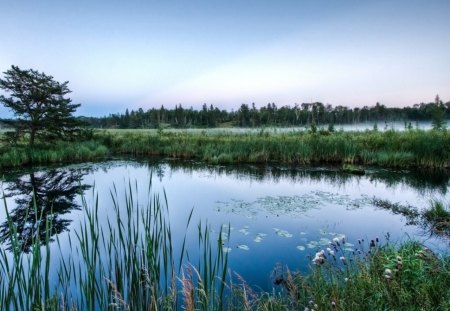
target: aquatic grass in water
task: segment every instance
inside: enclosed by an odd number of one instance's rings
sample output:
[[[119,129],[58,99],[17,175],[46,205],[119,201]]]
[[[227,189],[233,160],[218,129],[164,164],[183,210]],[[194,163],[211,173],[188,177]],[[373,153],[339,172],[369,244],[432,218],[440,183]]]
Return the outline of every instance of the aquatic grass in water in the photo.
[[[176,309],[181,305],[180,296],[180,283],[186,284],[180,277],[183,267],[193,267],[186,259],[186,236],[177,249],[181,250],[175,258],[172,232],[168,218],[167,200],[156,195],[151,196],[151,182],[148,188],[148,196],[145,202],[138,202],[137,185],[129,184],[125,196],[124,202],[119,202],[116,187],[111,191],[112,207],[105,223],[101,221],[98,214],[98,199],[92,191],[94,202],[90,208],[84,196],[82,202],[85,217],[75,231],[76,238],[68,237],[68,245],[62,245],[57,237],[57,248],[50,246],[51,220],[39,219],[46,222],[45,229],[47,233],[46,245],[41,247],[41,241],[36,238],[32,245],[32,251],[28,254],[21,251],[20,238],[14,233],[16,224],[8,217],[11,234],[11,254],[4,247],[0,251],[0,304],[3,310],[64,309],[91,310],[107,310],[112,308],[122,310],[165,309]],[[192,281],[196,290],[194,302],[195,308],[220,310],[224,294],[227,265],[227,253],[222,250],[223,240],[219,237],[217,244],[211,239],[208,226],[198,225],[199,257],[194,269],[195,276]],[[39,207],[35,205],[34,215],[39,215]],[[187,221],[187,228],[191,217]],[[4,204],[7,211],[5,198]]]

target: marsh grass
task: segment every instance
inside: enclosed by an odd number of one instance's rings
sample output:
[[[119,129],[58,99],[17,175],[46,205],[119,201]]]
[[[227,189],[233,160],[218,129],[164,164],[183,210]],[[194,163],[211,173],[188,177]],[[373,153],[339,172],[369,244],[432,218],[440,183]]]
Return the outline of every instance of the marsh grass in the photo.
[[[33,243],[32,250],[29,254],[21,252],[21,239],[16,233],[16,225],[7,214],[7,218],[11,232],[11,254],[4,247],[0,251],[0,304],[3,310],[153,310],[174,310],[179,308],[183,302],[180,284],[180,277],[184,268],[195,272],[190,280],[195,291],[192,300],[195,309],[208,310],[222,310],[225,285],[228,256],[222,250],[222,240],[214,241],[209,234],[209,225],[198,224],[199,257],[194,266],[185,259],[187,252],[185,248],[186,236],[183,241],[173,241],[166,198],[151,194],[151,182],[148,188],[148,196],[144,202],[138,201],[137,184],[129,184],[126,190],[124,202],[119,201],[116,187],[111,192],[112,205],[105,222],[99,219],[99,201],[93,192],[93,204],[89,207],[85,197],[81,197],[84,216],[74,234],[69,235],[65,246],[57,236],[55,246],[51,248],[50,239],[52,227],[51,218],[38,220],[46,222],[45,230],[48,232],[45,247],[37,238]],[[174,246],[181,250],[176,258],[174,254]],[[39,207],[34,204],[35,215],[39,215]],[[185,226],[189,228],[190,215]],[[30,236],[37,237],[38,231]],[[8,210],[4,199],[5,210]]]
[[[32,149],[24,146],[3,146],[0,150],[0,168],[4,168],[17,167],[31,165],[38,165],[54,163],[62,163],[88,161],[101,159],[105,159],[109,154],[108,148],[94,141],[85,141],[83,142],[59,142],[49,146],[38,146]]]
[[[389,131],[383,132],[370,131],[362,132],[338,132],[316,133],[300,132],[280,133],[272,132],[256,133],[252,132],[237,134],[223,132],[212,135],[206,131],[202,134],[180,131],[162,131],[164,132],[127,131],[123,132],[97,131],[94,136],[98,143],[107,146],[113,154],[152,155],[158,155],[167,157],[197,159],[212,163],[267,163],[271,162],[289,164],[334,163],[349,164],[376,165],[387,167],[416,167],[437,168],[450,166],[450,133],[446,131],[428,131],[414,130],[402,132]]]
[[[194,131],[178,130],[99,130],[93,132],[91,140],[82,142],[59,142],[51,146],[40,146],[31,150],[22,145],[10,146],[3,146],[0,151],[0,167],[15,167],[35,163],[39,164],[102,159],[111,155],[160,156],[181,159],[195,159],[213,163],[268,163],[301,164],[328,163],[364,165],[376,165],[384,167],[394,167],[443,168],[450,167],[450,131],[430,131],[414,130],[399,132],[391,130],[384,132],[373,131],[359,132],[330,132],[326,131],[310,132],[300,131],[296,132],[252,131],[229,132],[209,130]]]

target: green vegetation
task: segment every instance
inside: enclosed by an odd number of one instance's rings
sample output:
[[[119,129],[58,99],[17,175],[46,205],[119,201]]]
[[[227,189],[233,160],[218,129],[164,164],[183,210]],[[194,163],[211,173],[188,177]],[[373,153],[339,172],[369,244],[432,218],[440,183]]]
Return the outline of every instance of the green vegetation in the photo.
[[[436,234],[441,236],[445,236],[450,239],[450,207],[446,206],[441,202],[437,201],[433,201],[431,208],[425,211],[423,215],[424,219],[427,223],[432,232]]]
[[[344,172],[356,175],[364,175],[365,173],[364,169],[358,166],[354,166],[356,165],[346,163],[346,164],[343,165],[342,170]]]
[[[238,133],[208,130],[112,130],[94,131],[87,142],[56,142],[52,145],[37,145],[32,150],[22,145],[13,146],[7,145],[0,147],[0,167],[15,167],[33,163],[41,164],[102,159],[108,156],[130,155],[137,156],[157,156],[181,159],[194,159],[214,163],[271,163],[294,164],[311,164],[320,163],[364,165],[397,168],[450,168],[450,132],[445,130],[432,130],[428,131],[414,130],[400,132],[392,131],[380,132],[376,131],[356,132],[331,132],[322,130],[315,133],[303,132],[278,133],[265,130]]]
[[[352,256],[345,256],[340,253],[339,246],[326,252],[317,252],[315,259],[316,266],[310,275],[288,274],[283,283],[287,293],[284,305],[289,309],[295,306],[318,310],[447,310],[450,306],[450,295],[448,291],[450,271],[450,263],[449,258],[440,259],[428,249],[414,242],[407,242],[397,247],[391,244],[379,245],[374,239],[364,245],[364,241],[359,241],[360,250]]]
[[[89,161],[101,159],[105,159],[109,153],[108,148],[93,141],[85,141],[83,142],[56,142],[52,145],[39,145],[31,149],[26,146],[2,146],[0,149],[0,168],[19,167],[29,165],[39,165],[55,163],[61,163],[74,162]]]
[[[344,250],[345,241],[343,237],[335,238],[326,250],[318,250],[312,259],[310,273],[304,274],[290,271],[282,266],[276,266],[272,275],[275,291],[270,293],[260,292],[252,288],[239,276],[228,272],[228,256],[222,249],[227,246],[220,231],[217,239],[211,237],[208,224],[199,224],[195,241],[199,249],[198,258],[190,257],[188,235],[176,243],[172,237],[172,229],[168,220],[168,210],[166,200],[156,195],[152,197],[150,184],[147,200],[138,201],[137,185],[129,184],[123,202],[118,201],[117,188],[111,191],[113,206],[106,222],[101,222],[98,213],[98,201],[93,193],[93,206],[89,206],[83,197],[84,218],[75,232],[75,239],[56,236],[54,248],[49,244],[52,228],[52,218],[39,218],[45,225],[32,230],[41,230],[29,235],[32,240],[30,253],[22,253],[22,241],[18,234],[8,235],[11,253],[4,249],[0,249],[0,304],[4,310],[243,310],[448,310],[450,306],[450,258],[446,256],[440,257],[418,243],[410,241],[400,245],[381,243],[378,238],[369,241],[359,240],[353,253]],[[10,233],[16,232],[18,226],[10,216],[4,200]],[[32,218],[39,214],[39,207],[35,204]],[[186,231],[189,230],[192,211],[186,221]],[[46,236],[47,242],[42,245],[41,236]]]
[[[270,162],[288,164],[339,163],[347,163],[365,165],[376,165],[384,167],[408,167],[441,168],[450,166],[450,133],[446,131],[424,131],[416,130],[401,132],[390,131],[384,132],[367,131],[363,132],[336,132],[320,131],[316,133],[299,132],[285,133],[270,133],[264,130],[258,133],[238,134],[222,133],[210,135],[208,131],[199,132],[179,131],[164,131],[160,133],[139,131],[139,132],[128,131],[122,132],[117,130],[96,132],[94,136],[99,143],[108,147],[113,154],[156,155],[167,157],[196,159],[214,163],[266,163]]]

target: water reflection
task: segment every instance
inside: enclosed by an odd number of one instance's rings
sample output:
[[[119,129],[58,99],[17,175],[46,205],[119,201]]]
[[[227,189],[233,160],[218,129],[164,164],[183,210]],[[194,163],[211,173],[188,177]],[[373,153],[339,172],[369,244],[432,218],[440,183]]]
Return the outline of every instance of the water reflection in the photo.
[[[12,237],[17,237],[17,246],[21,251],[26,252],[30,251],[35,240],[38,239],[39,244],[43,245],[54,240],[53,236],[67,230],[71,220],[61,216],[81,208],[75,200],[76,196],[91,186],[81,183],[82,177],[89,172],[75,169],[54,169],[54,170],[34,172],[16,178],[8,181],[5,190],[5,198],[14,197],[15,207],[9,211],[9,220],[4,221],[0,226],[0,234],[2,238],[2,243],[5,244],[7,249],[11,250],[13,246]]]
[[[381,183],[391,187],[395,187],[399,185],[409,186],[421,194],[434,193],[439,192],[442,196],[447,194],[450,178],[450,172],[446,170],[391,170],[376,168],[368,168],[364,177],[356,176],[351,174],[343,173],[340,166],[328,166],[324,167],[316,166],[281,166],[273,165],[269,166],[259,165],[209,165],[204,163],[192,161],[145,161],[140,162],[153,171],[160,181],[168,174],[173,174],[179,172],[185,174],[193,174],[201,171],[211,176],[228,176],[240,180],[268,181],[277,183],[281,180],[290,180],[291,182],[300,183],[306,181],[326,182],[338,186],[343,186],[348,183],[352,182],[356,179],[367,178],[373,183]]]

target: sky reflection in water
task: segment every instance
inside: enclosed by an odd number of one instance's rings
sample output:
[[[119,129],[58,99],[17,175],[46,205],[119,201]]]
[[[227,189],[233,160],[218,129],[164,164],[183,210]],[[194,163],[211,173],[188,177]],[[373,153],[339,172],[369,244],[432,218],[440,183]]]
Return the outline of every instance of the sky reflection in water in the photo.
[[[229,252],[229,267],[238,273],[251,285],[269,290],[272,285],[270,275],[277,262],[288,266],[292,270],[306,271],[311,264],[311,259],[317,250],[326,248],[333,238],[345,236],[347,243],[345,247],[349,252],[358,246],[358,239],[371,240],[378,236],[382,242],[388,232],[394,242],[413,237],[440,248],[443,243],[423,235],[420,228],[407,225],[404,217],[376,208],[372,201],[373,197],[423,208],[428,207],[430,200],[435,198],[448,200],[448,176],[444,174],[422,174],[418,172],[395,172],[383,170],[371,170],[364,176],[354,176],[340,173],[337,168],[300,168],[245,166],[206,166],[191,162],[182,164],[173,162],[112,161],[98,164],[80,164],[57,169],[60,171],[74,171],[85,189],[91,187],[99,197],[99,214],[103,216],[101,225],[106,225],[106,216],[112,213],[112,203],[110,191],[115,185],[120,200],[124,201],[124,193],[128,183],[138,187],[138,200],[144,207],[148,199],[147,190],[151,179],[153,193],[167,194],[175,251],[179,251],[179,246],[184,235],[188,216],[193,207],[194,211],[190,227],[187,233],[187,246],[191,260],[195,263],[198,249],[197,223],[210,224],[213,238],[217,239],[221,226],[226,233],[229,225],[230,235],[223,233],[225,251]],[[79,226],[80,210],[74,208],[72,212],[64,210],[64,218],[71,235]],[[13,189],[19,180],[26,179],[30,172],[6,176],[2,186],[6,193],[14,194]],[[13,210],[18,207],[18,196],[7,197],[8,209]],[[85,194],[88,205],[93,204],[94,197],[90,189]],[[63,248],[68,240],[68,236],[62,233],[59,237]],[[45,176],[42,171],[51,172],[48,168],[30,176]],[[80,197],[74,198],[73,206],[80,206]],[[5,217],[3,209],[0,214],[0,221],[4,223]]]

